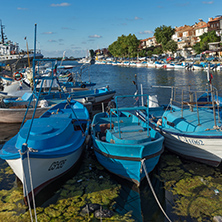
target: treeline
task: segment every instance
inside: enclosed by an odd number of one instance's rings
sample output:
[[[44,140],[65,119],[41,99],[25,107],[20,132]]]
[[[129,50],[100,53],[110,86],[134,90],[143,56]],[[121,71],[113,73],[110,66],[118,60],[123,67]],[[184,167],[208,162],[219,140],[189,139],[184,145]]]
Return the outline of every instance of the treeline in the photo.
[[[117,38],[117,40],[110,45],[109,44],[108,51],[115,57],[127,57],[131,58],[139,56],[150,56],[153,54],[161,54],[165,52],[172,52],[172,53],[176,52],[178,48],[177,43],[171,38],[174,33],[175,33],[175,29],[170,26],[168,26],[162,25],[164,26],[157,27],[155,30],[154,35],[156,39],[156,40],[159,45],[154,47],[155,46],[144,49],[139,49],[140,43],[140,42],[134,34],[130,34],[127,36],[123,35]],[[216,35],[216,31],[210,31],[212,32],[205,33],[201,36],[200,37],[200,42],[196,43],[193,47],[196,53],[200,53],[204,51],[209,49],[209,47],[208,43],[211,42],[216,42],[220,41],[220,37]]]

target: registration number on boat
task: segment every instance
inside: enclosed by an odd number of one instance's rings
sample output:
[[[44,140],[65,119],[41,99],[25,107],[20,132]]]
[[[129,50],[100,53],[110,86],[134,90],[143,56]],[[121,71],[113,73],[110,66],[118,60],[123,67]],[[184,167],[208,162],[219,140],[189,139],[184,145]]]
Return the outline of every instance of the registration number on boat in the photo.
[[[204,145],[204,142],[202,140],[196,139],[187,139],[189,138],[179,136],[178,138],[180,141],[194,145]]]
[[[49,168],[48,171],[54,170],[62,168],[67,160],[65,158],[64,160],[58,161],[53,162]]]

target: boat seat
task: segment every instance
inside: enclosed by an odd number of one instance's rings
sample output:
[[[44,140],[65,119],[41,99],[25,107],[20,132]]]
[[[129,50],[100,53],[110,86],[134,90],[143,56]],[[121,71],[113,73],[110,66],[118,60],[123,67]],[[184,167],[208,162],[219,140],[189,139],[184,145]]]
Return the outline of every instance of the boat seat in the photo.
[[[139,123],[135,123],[135,124],[129,126],[127,125],[120,125],[120,129],[121,133],[124,132],[137,132],[135,131],[141,132],[145,130],[144,127],[143,127],[139,125],[137,124]],[[114,129],[115,132],[119,132],[119,130],[118,126],[115,126]]]
[[[72,116],[72,114],[70,113],[59,113],[57,114],[53,114],[49,117],[53,117],[54,119],[54,117],[59,118],[57,117],[64,118],[71,118]]]

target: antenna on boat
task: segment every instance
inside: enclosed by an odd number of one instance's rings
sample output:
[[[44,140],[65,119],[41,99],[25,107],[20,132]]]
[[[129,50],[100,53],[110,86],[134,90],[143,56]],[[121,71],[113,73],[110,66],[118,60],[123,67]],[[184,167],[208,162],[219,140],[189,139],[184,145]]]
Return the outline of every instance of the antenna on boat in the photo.
[[[3,25],[2,24],[2,20],[0,20],[1,34],[1,43],[4,44],[5,37],[3,29],[6,27]]]
[[[26,41],[27,53],[28,57],[28,61],[29,69],[31,67],[30,62],[29,52],[28,45],[27,37],[24,38]]]
[[[33,80],[34,82],[35,72],[35,64],[36,50],[36,38],[37,28],[37,24],[35,24],[35,28],[34,39],[34,50],[33,63]]]
[[[208,83],[210,86],[211,97],[213,109],[214,119],[214,127],[217,128],[216,118],[215,107],[215,100],[213,90],[212,81],[211,81],[213,78],[212,74],[210,72],[210,63],[208,63],[207,77]]]
[[[63,61],[65,60],[65,56],[66,50],[65,52],[64,50],[63,55],[60,65],[61,66]]]
[[[136,87],[136,91],[134,95],[136,96],[134,97],[138,106],[139,106],[139,97],[137,97],[138,91],[137,78],[137,74],[135,74],[135,81],[133,81],[133,83]],[[134,104],[135,104],[135,103],[134,102]]]

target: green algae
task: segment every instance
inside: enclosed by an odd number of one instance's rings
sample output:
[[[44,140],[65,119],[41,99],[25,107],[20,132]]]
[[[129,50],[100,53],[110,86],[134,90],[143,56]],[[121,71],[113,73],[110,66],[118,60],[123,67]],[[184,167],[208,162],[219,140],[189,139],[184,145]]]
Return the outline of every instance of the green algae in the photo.
[[[91,158],[85,158],[77,174],[64,183],[61,188],[55,192],[57,199],[54,203],[44,207],[36,207],[37,218],[38,222],[59,221],[88,221],[100,221],[100,218],[95,218],[93,211],[85,215],[81,215],[81,210],[86,204],[95,203],[99,204],[103,209],[114,210],[115,200],[118,196],[121,186],[111,181],[109,175],[105,173],[103,167]],[[15,221],[22,222],[30,221],[31,218],[27,206],[24,205],[22,190],[15,185],[13,180],[14,188],[7,190],[0,190],[0,221]],[[131,214],[129,212],[123,216],[116,213],[110,218],[103,218],[103,221],[127,221],[132,222]],[[11,169],[7,164],[4,169],[3,167],[0,172],[2,179],[6,179],[9,175],[15,177]],[[32,214],[33,220],[35,214],[33,209]]]
[[[161,157],[161,166],[165,166],[161,169],[159,177],[161,181],[164,181],[164,188],[173,195],[174,199],[172,203],[173,213],[179,217],[186,218],[191,218],[192,221],[212,221],[214,216],[222,215],[222,175],[220,169],[211,167],[206,165],[193,162],[187,161],[183,164],[173,155],[169,156],[168,154],[165,156]]]

